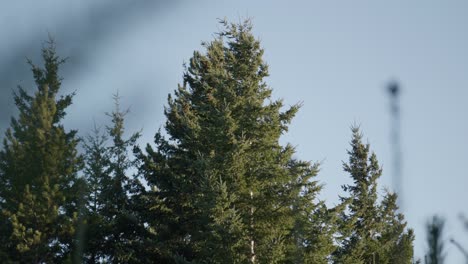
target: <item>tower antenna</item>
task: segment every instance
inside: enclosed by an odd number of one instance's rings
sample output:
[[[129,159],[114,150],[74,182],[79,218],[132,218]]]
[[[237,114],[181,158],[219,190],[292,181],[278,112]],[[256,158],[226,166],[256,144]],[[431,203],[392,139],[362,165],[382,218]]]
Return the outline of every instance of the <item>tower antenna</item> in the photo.
[[[402,183],[402,158],[401,141],[400,132],[401,128],[400,111],[400,97],[401,89],[399,85],[395,80],[389,83],[387,88],[390,96],[391,116],[391,141],[393,156],[393,186],[394,192],[396,192],[398,196],[398,203],[401,210],[403,211],[404,207],[404,195]]]

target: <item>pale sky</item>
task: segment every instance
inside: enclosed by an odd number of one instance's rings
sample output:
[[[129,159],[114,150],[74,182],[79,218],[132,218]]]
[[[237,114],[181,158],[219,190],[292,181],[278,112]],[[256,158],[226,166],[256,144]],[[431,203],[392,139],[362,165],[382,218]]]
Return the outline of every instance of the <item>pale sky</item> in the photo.
[[[122,96],[122,104],[132,108],[127,122],[132,130],[143,129],[142,145],[152,141],[154,132],[164,124],[163,110],[167,96],[182,81],[183,63],[189,60],[194,50],[202,50],[201,41],[209,41],[220,28],[216,18],[225,18],[236,23],[246,17],[253,18],[254,32],[261,40],[271,72],[267,82],[274,90],[273,98],[283,98],[286,104],[303,103],[303,107],[282,140],[297,146],[296,158],[322,162],[321,170],[317,178],[325,186],[321,197],[331,205],[336,204],[343,184],[349,182],[349,176],[342,172],[342,161],[346,161],[351,134],[349,127],[355,123],[360,124],[366,140],[370,143],[384,169],[380,182],[381,190],[385,187],[392,188],[392,150],[390,142],[390,106],[386,86],[390,80],[397,80],[401,85],[403,171],[404,211],[408,225],[416,231],[415,255],[422,258],[425,250],[425,222],[435,213],[443,215],[447,220],[447,263],[462,263],[462,255],[448,240],[453,236],[468,249],[468,231],[464,230],[458,216],[461,212],[468,215],[465,203],[468,199],[468,176],[465,167],[468,145],[468,122],[465,117],[468,112],[468,2],[464,1],[260,1],[190,1],[165,4],[161,2],[141,1],[136,5],[131,1],[85,1],[69,3],[57,0],[21,1],[0,4],[0,82],[0,131],[4,129],[13,108],[10,92],[18,83],[30,88],[31,79],[24,57],[38,58],[41,41],[46,40],[48,32],[55,37],[60,55],[71,57],[62,72],[64,91],[77,93],[66,120],[67,129],[80,128],[80,134],[87,134],[94,121],[105,122],[104,112],[112,110],[112,94],[118,91]]]

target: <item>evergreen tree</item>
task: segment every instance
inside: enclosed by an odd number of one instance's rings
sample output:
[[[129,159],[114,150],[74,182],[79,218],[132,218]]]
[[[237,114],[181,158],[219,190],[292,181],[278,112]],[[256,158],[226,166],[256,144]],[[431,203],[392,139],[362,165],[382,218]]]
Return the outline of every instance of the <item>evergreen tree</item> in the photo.
[[[131,158],[129,152],[135,145],[141,133],[135,133],[125,139],[124,118],[128,111],[120,111],[119,97],[114,95],[115,105],[115,110],[108,115],[111,119],[112,126],[107,127],[107,132],[104,136],[95,130],[94,137],[89,137],[85,145],[86,155],[86,165],[85,174],[89,185],[88,202],[88,214],[87,218],[88,224],[88,245],[85,259],[92,264],[101,260],[114,263],[141,263],[139,252],[144,250],[142,246],[145,228],[140,220],[138,209],[138,195],[143,191],[143,187],[139,180],[132,175],[132,170],[136,170],[135,160]],[[106,146],[107,139],[111,140],[110,146]]]
[[[65,115],[65,110],[72,102],[72,95],[59,96],[61,85],[61,79],[58,75],[59,66],[65,61],[56,55],[54,43],[50,40],[47,46],[42,49],[42,55],[44,62],[43,68],[37,66],[28,61],[31,66],[37,89],[34,95],[30,95],[20,86],[14,98],[19,111],[19,117],[11,119],[11,127],[7,130],[0,153],[0,205],[2,212],[2,249],[9,260],[4,259],[1,261],[20,261],[24,263],[45,263],[62,262],[66,259],[70,259],[74,241],[75,226],[79,208],[78,200],[81,183],[77,176],[77,172],[81,167],[81,159],[76,150],[77,142],[76,131],[66,131],[61,123]]]
[[[413,255],[413,249],[412,245],[414,238],[412,230],[406,230],[406,224],[402,214],[397,213],[396,194],[387,192],[381,202],[378,201],[377,182],[382,173],[375,154],[370,152],[369,144],[363,144],[359,128],[353,126],[352,130],[353,134],[349,156],[349,163],[344,163],[344,171],[349,172],[354,183],[342,186],[345,192],[349,193],[349,197],[341,197],[343,210],[341,216],[339,235],[338,241],[340,246],[334,253],[335,263],[360,263],[364,264],[373,263],[411,263]]]
[[[443,264],[445,256],[444,257],[444,252],[443,231],[445,223],[444,219],[438,216],[433,216],[430,222],[428,222],[426,227],[427,231],[427,240],[428,248],[427,253],[425,257],[425,264]]]
[[[272,91],[263,80],[268,74],[268,66],[262,61],[263,50],[252,34],[250,22],[231,24],[221,21],[225,29],[210,43],[203,43],[206,53],[194,52],[183,78],[183,83],[175,92],[175,98],[169,95],[168,106],[165,110],[167,139],[159,132],[155,136],[156,150],[148,145],[145,153],[137,151],[142,162],[141,170],[152,190],[144,196],[149,201],[148,222],[157,239],[153,249],[165,262],[240,263],[275,263],[292,262],[325,263],[333,247],[331,236],[331,229],[319,214],[332,217],[324,205],[315,203],[315,197],[321,188],[313,179],[317,171],[316,165],[293,158],[294,149],[291,145],[281,146],[278,141],[299,108],[297,104],[284,111],[282,101],[272,101],[271,96]]]
[[[83,241],[84,249],[85,252],[83,260],[89,263],[97,263],[103,255],[102,241],[104,236],[103,230],[103,226],[105,223],[101,212],[105,202],[103,199],[102,191],[104,187],[104,182],[109,172],[110,153],[108,148],[106,145],[108,138],[106,134],[101,133],[100,129],[95,125],[92,136],[88,135],[84,144],[85,155],[84,153],[85,162],[84,175],[87,182],[86,213],[85,217],[86,221],[85,226],[85,237]]]

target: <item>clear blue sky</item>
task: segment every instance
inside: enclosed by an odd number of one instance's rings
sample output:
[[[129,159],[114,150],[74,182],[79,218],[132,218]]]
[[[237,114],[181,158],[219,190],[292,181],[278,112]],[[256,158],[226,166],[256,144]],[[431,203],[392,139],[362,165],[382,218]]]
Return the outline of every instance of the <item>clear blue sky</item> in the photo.
[[[46,39],[48,32],[55,36],[62,55],[71,57],[63,73],[65,90],[78,92],[67,119],[67,127],[92,127],[93,119],[99,122],[105,120],[104,112],[111,110],[111,94],[118,90],[123,97],[123,104],[131,107],[130,127],[144,130],[142,143],[152,141],[153,133],[165,122],[162,113],[168,93],[174,90],[181,79],[183,70],[182,63],[188,61],[194,50],[201,50],[200,41],[209,41],[218,29],[217,18],[226,18],[235,22],[247,17],[253,17],[255,35],[261,39],[271,76],[267,81],[274,90],[274,97],[284,99],[287,105],[303,101],[303,107],[283,140],[297,146],[297,158],[323,162],[318,179],[326,186],[321,197],[331,204],[336,203],[340,188],[349,178],[341,169],[341,162],[347,159],[346,151],[351,134],[349,128],[354,123],[360,124],[366,139],[376,153],[384,169],[381,186],[392,187],[392,166],[389,100],[385,87],[390,80],[396,80],[402,85],[402,137],[405,213],[408,223],[416,232],[416,255],[422,258],[425,246],[424,224],[432,214],[439,213],[448,218],[446,238],[454,237],[468,248],[468,234],[457,217],[461,213],[468,214],[465,203],[468,199],[468,174],[466,168],[468,140],[468,1],[254,1],[189,1],[166,4],[143,1],[136,7],[129,1],[121,1],[119,6],[111,1],[85,1],[69,3],[49,0],[39,2],[27,1],[0,4],[0,62],[0,71],[5,75],[5,61],[37,56],[41,41]],[[447,263],[462,263],[461,254],[447,242]],[[1,87],[1,96],[9,96],[10,87]],[[29,76],[25,76],[21,83],[28,84]]]

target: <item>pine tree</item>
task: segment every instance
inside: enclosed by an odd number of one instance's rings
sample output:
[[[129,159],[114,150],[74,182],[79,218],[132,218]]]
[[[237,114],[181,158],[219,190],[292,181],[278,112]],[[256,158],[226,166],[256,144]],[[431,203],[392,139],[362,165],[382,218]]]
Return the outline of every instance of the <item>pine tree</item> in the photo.
[[[141,133],[134,133],[129,138],[125,138],[124,119],[128,111],[120,110],[119,95],[114,95],[115,110],[108,115],[111,119],[112,126],[107,127],[107,133],[103,135],[96,130],[93,137],[89,137],[85,145],[86,155],[86,165],[85,174],[89,185],[87,226],[88,230],[88,245],[85,256],[85,260],[92,263],[102,260],[117,263],[142,263],[141,259],[142,245],[145,233],[145,229],[140,219],[138,209],[138,198],[143,189],[142,184],[132,174],[132,170],[136,170],[136,161],[131,156],[129,152],[135,145]],[[107,146],[108,138],[112,143]]]
[[[313,179],[317,172],[317,165],[292,158],[295,149],[290,145],[282,146],[278,142],[281,135],[287,131],[288,126],[300,106],[295,104],[284,112],[282,100],[275,101],[270,98],[272,92],[263,79],[268,76],[268,67],[262,60],[263,50],[252,34],[250,21],[239,24],[231,24],[221,21],[225,29],[211,43],[203,43],[206,53],[194,52],[183,78],[183,83],[175,92],[175,97],[169,96],[168,106],[165,110],[167,139],[159,132],[155,136],[156,150],[148,145],[145,153],[138,151],[142,164],[141,170],[152,190],[145,195],[150,202],[148,221],[157,239],[154,248],[167,262],[240,263],[262,263],[305,262],[306,256],[322,256],[315,263],[326,263],[326,258],[333,249],[330,232],[319,232],[329,228],[316,216],[320,213],[330,216],[323,204],[315,204],[315,197],[321,188]]]
[[[132,134],[129,138],[125,139],[124,119],[128,111],[121,111],[119,101],[119,95],[114,95],[115,106],[115,110],[108,115],[111,117],[112,126],[108,127],[108,131],[112,144],[109,149],[111,153],[109,167],[111,177],[105,178],[102,194],[106,202],[104,203],[102,213],[108,223],[109,231],[106,238],[107,240],[106,251],[114,262],[123,263],[139,263],[138,258],[135,259],[135,251],[138,251],[139,241],[140,243],[139,231],[142,227],[140,224],[137,213],[134,209],[131,195],[137,194],[141,191],[142,186],[132,174],[131,170],[136,168],[136,160],[132,159],[129,154],[129,150],[132,150],[140,136],[139,132]]]
[[[59,66],[65,61],[56,55],[54,42],[50,40],[47,46],[42,49],[42,55],[44,62],[44,68],[39,67],[28,61],[31,66],[37,89],[34,95],[29,95],[25,89],[19,87],[18,92],[14,94],[15,103],[19,111],[19,117],[11,119],[11,126],[6,132],[2,149],[0,153],[0,201],[4,226],[2,232],[2,246],[11,261],[19,261],[29,263],[44,263],[61,262],[70,258],[73,247],[75,228],[79,208],[78,197],[83,183],[77,178],[77,173],[81,167],[81,159],[76,150],[77,142],[76,131],[66,131],[61,123],[66,113],[66,109],[72,102],[72,95],[59,96],[61,85],[61,79],[58,75]]]
[[[85,162],[84,175],[87,182],[86,211],[85,236],[83,240],[84,250],[85,251],[83,261],[90,263],[97,263],[104,254],[102,241],[104,236],[103,229],[105,222],[101,213],[105,201],[103,200],[102,191],[104,187],[104,182],[109,172],[110,152],[106,145],[108,136],[100,131],[100,128],[95,125],[92,135],[88,135],[84,144],[84,153]]]
[[[345,192],[349,193],[349,197],[341,197],[343,210],[341,216],[338,242],[340,246],[334,253],[335,263],[411,263],[413,255],[413,249],[412,245],[414,238],[412,230],[407,230],[403,215],[397,212],[396,195],[387,191],[382,201],[378,202],[377,181],[382,173],[375,154],[370,152],[370,145],[362,143],[362,137],[358,127],[352,127],[353,134],[349,156],[349,163],[343,163],[344,171],[349,173],[354,183],[342,186]]]

